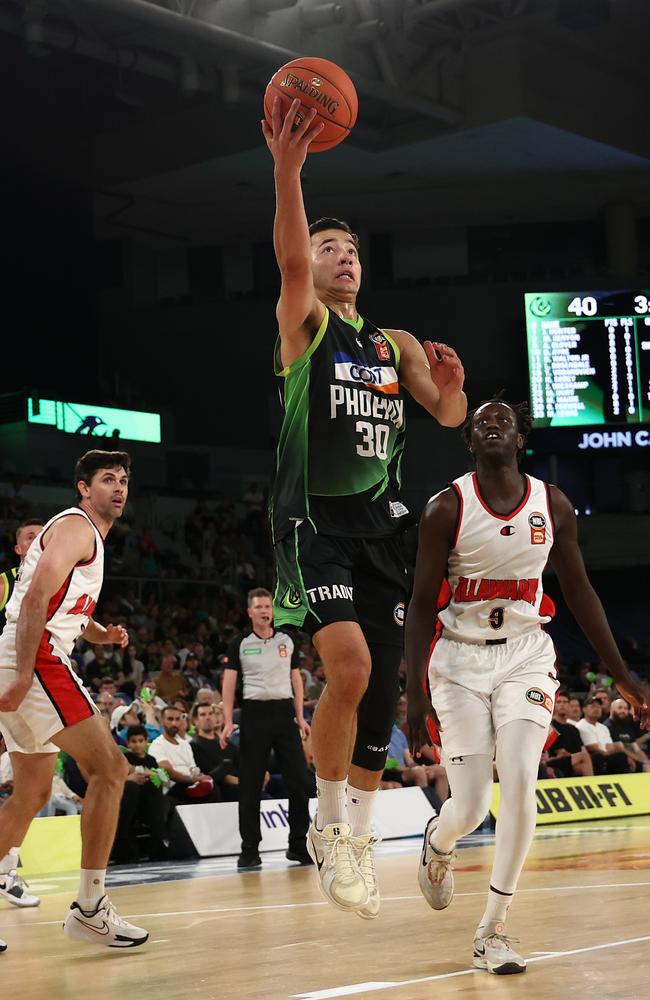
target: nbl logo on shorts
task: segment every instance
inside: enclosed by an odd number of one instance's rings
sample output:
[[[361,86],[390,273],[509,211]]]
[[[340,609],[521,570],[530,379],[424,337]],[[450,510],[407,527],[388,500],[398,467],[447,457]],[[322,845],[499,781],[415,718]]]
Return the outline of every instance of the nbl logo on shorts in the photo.
[[[526,691],[526,699],[531,703],[544,708],[552,714],[553,710],[553,699],[548,694],[537,688],[531,688]]]

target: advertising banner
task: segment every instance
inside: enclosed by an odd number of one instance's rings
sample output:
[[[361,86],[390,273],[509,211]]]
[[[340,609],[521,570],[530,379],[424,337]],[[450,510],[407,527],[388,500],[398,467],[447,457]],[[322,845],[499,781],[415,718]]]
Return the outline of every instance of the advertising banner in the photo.
[[[200,857],[239,854],[241,847],[238,822],[238,803],[216,803],[179,806],[178,813]],[[427,821],[432,814],[432,808],[420,789],[415,787],[382,791],[378,796],[374,826],[384,840],[421,835]],[[260,821],[262,839],[259,851],[286,850],[289,830],[287,800],[261,800]],[[310,812],[313,817],[316,810],[317,800],[313,798],[310,802]]]
[[[643,773],[583,778],[546,779],[537,781],[537,825],[541,824],[644,815],[650,815],[650,773]],[[498,817],[500,798],[499,784],[495,782],[491,807],[493,817]]]

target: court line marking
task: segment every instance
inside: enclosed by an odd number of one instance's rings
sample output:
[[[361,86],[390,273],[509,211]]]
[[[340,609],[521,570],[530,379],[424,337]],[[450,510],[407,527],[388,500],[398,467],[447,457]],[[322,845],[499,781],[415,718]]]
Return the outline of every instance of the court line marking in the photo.
[[[318,991],[291,995],[290,1000],[328,1000],[334,998],[384,990],[448,979],[474,974],[483,971],[473,968],[425,977],[401,981],[383,982],[367,982]],[[570,950],[553,952],[529,959],[528,964],[590,952],[644,942],[650,941],[650,935],[641,937],[604,943]]]
[[[174,911],[158,911],[139,913],[128,913],[124,916],[129,919],[137,919],[163,917],[191,916],[205,914],[260,912],[331,906],[325,900],[299,902],[298,903],[268,904],[197,909]],[[638,887],[650,886],[650,881],[637,881],[639,882],[567,885],[544,887],[534,887],[517,890],[517,895],[545,892],[572,891],[581,890]],[[422,900],[421,893],[406,895],[381,897],[383,902]],[[454,894],[455,898],[466,897],[485,896],[485,889],[480,891],[460,892]],[[55,920],[30,922],[28,926],[53,926],[61,923],[61,919]],[[27,927],[26,922],[8,923],[3,921],[2,927]]]

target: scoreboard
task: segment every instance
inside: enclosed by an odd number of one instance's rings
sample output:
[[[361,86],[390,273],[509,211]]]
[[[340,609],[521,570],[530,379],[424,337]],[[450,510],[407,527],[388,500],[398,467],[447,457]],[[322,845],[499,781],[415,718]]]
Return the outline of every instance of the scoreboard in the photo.
[[[650,289],[609,291],[526,293],[525,299],[532,423],[535,428],[636,424],[650,422]]]

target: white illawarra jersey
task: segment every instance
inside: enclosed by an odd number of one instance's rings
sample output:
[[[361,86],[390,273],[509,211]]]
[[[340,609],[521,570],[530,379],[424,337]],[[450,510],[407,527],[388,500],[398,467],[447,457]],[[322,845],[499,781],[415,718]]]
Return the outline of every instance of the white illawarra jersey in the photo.
[[[42,541],[47,530],[56,522],[65,517],[84,517],[95,531],[94,555],[87,562],[77,563],[49,602],[45,628],[36,658],[37,665],[44,666],[50,663],[69,662],[69,656],[76,640],[85,628],[97,604],[103,580],[104,548],[102,536],[88,515],[80,507],[72,507],[61,512],[48,521],[32,543],[19,569],[13,593],[6,607],[6,625],[0,637],[0,667],[16,667],[15,641],[16,627],[23,598],[28,590],[43,551]]]
[[[549,622],[556,611],[553,602],[543,594],[542,575],[554,540],[554,528],[547,484],[527,475],[524,496],[516,509],[506,516],[493,512],[481,496],[476,473],[468,473],[451,483],[459,498],[459,514],[454,542],[449,555],[447,575],[438,598],[438,634],[457,642],[481,643],[516,638]]]

